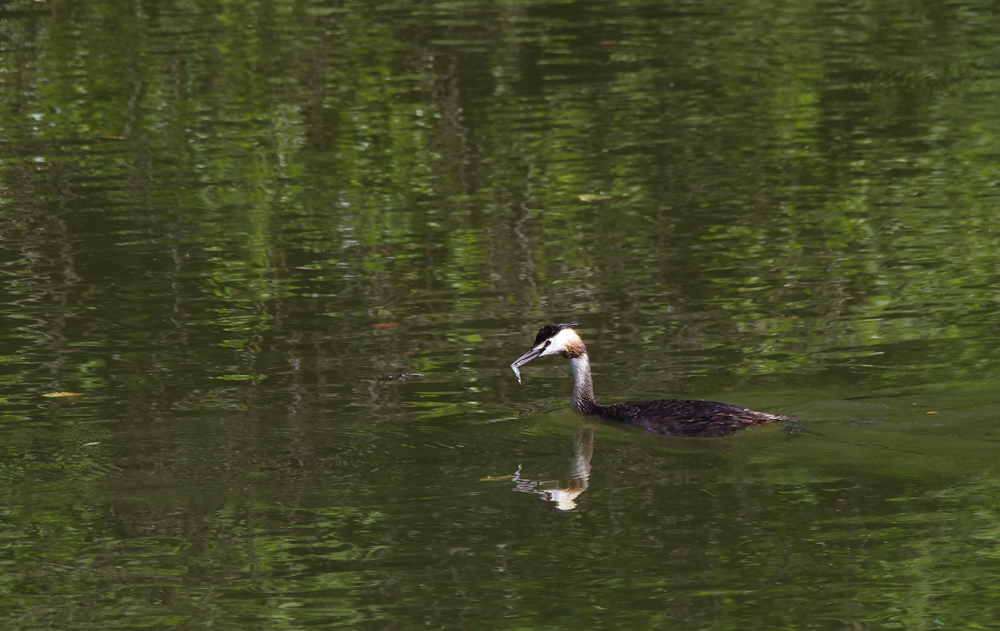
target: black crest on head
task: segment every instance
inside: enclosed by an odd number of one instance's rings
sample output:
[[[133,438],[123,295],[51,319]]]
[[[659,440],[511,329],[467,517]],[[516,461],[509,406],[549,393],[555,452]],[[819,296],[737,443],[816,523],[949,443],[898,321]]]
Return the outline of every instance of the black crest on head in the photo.
[[[575,326],[579,326],[580,323],[576,322],[569,322],[571,323],[551,324],[546,325],[540,329],[537,335],[533,347],[552,337],[562,330],[568,328]]]

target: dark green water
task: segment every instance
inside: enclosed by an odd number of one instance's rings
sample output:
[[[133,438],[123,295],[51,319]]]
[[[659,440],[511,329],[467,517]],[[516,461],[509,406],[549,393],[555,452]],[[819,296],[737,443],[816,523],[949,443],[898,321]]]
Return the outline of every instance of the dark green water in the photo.
[[[1000,159],[1000,14],[988,3],[847,4],[574,2],[50,2],[9,2],[0,13],[0,364],[0,615],[6,628],[398,629],[970,629],[1000,626]],[[664,438],[582,420],[567,409],[571,380],[562,359],[539,360],[525,367],[521,387],[509,369],[542,324],[573,320],[590,348],[598,401],[677,397],[721,400],[799,418],[722,439]]]

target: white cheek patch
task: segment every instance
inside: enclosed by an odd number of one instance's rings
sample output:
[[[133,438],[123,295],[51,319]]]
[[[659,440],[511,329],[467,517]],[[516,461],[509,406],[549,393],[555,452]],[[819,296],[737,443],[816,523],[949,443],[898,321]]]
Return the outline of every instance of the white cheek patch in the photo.
[[[580,337],[571,329],[564,329],[552,338],[552,344],[546,350],[546,354],[556,354],[575,346],[580,343]]]
[[[567,343],[571,338],[569,330],[564,329],[551,339],[552,343],[546,350],[548,354],[554,354],[564,349]]]

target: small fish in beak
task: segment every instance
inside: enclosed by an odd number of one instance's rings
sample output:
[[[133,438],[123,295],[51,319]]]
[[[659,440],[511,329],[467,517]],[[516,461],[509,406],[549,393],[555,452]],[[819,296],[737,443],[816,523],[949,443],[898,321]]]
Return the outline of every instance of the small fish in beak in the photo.
[[[520,357],[511,364],[511,367],[518,379],[519,384],[521,384],[521,377],[519,367],[527,363],[540,356],[545,349],[545,346],[540,346],[533,348]]]

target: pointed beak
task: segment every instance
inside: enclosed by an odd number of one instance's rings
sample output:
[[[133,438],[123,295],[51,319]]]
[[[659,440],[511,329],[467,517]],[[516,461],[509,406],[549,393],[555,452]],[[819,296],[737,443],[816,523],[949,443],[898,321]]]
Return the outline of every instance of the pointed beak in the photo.
[[[539,346],[528,351],[512,363],[512,367],[519,367],[539,357],[544,349],[544,346]]]
[[[539,347],[533,348],[524,354],[512,363],[511,367],[517,377],[519,384],[521,383],[521,379],[519,367],[527,363],[540,356],[545,346],[537,346]]]

